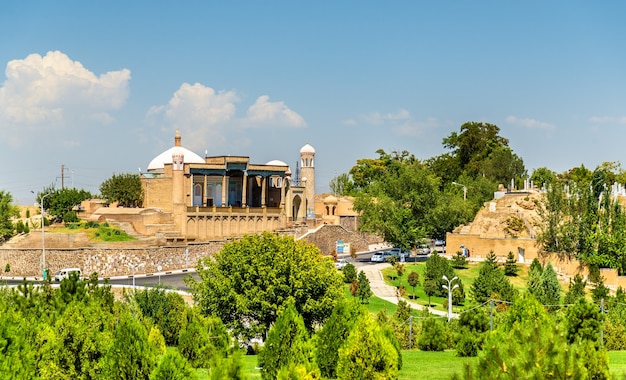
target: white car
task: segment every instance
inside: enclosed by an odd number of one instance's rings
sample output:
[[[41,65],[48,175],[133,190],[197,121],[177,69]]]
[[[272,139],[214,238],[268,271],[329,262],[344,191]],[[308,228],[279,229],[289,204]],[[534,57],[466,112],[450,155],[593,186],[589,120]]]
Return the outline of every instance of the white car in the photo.
[[[336,268],[339,270],[342,270],[348,263],[346,259],[339,259],[334,263]]]
[[[395,256],[401,259],[402,258],[406,258],[410,255],[409,254],[407,251],[403,250],[400,248],[392,248],[389,252],[390,254]]]
[[[381,251],[374,254],[373,254],[370,260],[372,262],[384,262],[392,255],[390,251]]]

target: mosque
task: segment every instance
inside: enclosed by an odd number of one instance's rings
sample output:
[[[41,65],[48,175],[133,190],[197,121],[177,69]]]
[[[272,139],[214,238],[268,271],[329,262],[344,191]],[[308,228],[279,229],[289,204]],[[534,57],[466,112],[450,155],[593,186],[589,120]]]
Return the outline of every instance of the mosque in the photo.
[[[149,164],[146,173],[142,173],[141,180],[144,196],[143,209],[145,234],[167,234],[189,240],[213,240],[253,233],[282,230],[307,223],[307,220],[315,219],[315,149],[307,143],[300,150],[300,158],[294,173],[284,161],[275,160],[262,164],[253,164],[247,156],[200,156],[182,146],[180,132],[176,131],[174,146],[155,157]]]

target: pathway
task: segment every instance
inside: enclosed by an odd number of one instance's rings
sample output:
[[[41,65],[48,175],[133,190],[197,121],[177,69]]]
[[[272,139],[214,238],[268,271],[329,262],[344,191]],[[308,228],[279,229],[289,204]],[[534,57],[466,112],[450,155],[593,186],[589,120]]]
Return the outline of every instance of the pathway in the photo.
[[[397,304],[399,300],[396,293],[396,288],[393,286],[385,284],[382,273],[383,268],[391,267],[389,263],[380,263],[376,264],[370,264],[361,266],[357,269],[364,271],[370,283],[370,287],[374,295],[382,299],[392,303]],[[413,309],[422,310],[425,306],[416,303],[405,298],[404,299]],[[434,308],[429,308],[430,313],[440,316],[447,316],[447,312],[433,309]],[[453,313],[451,318],[458,318],[458,314]]]

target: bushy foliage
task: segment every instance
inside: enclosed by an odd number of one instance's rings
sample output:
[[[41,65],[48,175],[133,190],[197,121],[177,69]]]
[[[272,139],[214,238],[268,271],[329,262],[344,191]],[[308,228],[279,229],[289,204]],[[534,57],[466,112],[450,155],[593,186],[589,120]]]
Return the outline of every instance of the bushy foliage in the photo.
[[[364,304],[369,303],[369,298],[371,297],[372,293],[369,280],[365,274],[364,271],[360,271],[358,276],[357,283],[356,295],[360,301],[360,302]]]
[[[186,308],[185,302],[181,295],[175,292],[170,292],[161,288],[157,287],[149,289],[139,290],[132,293],[130,298],[137,304],[144,316],[148,317],[157,325],[163,336],[167,345],[173,346],[178,343],[179,334],[184,322],[184,312]]]
[[[17,217],[19,213],[16,207],[12,204],[13,200],[12,196],[10,193],[0,190],[0,243],[4,242],[10,238],[14,235],[15,231],[12,221],[12,217]]]
[[[504,269],[504,274],[507,276],[516,276],[520,269],[518,266],[512,251],[509,251],[505,264]]]
[[[564,302],[566,305],[573,304],[579,299],[585,297],[586,282],[580,274],[576,274],[573,279],[570,280],[569,286],[568,290],[565,295]]]
[[[397,378],[398,370],[398,357],[397,352],[393,345],[386,337],[380,326],[379,326],[368,316],[361,316],[358,320],[355,326],[339,351],[339,357],[337,369],[337,378],[342,379],[390,379]]]
[[[466,269],[468,266],[468,262],[465,256],[459,251],[457,251],[451,260],[452,264],[451,264],[454,269]]]
[[[509,280],[493,260],[487,260],[482,263],[479,272],[479,274],[471,285],[471,292],[476,302],[482,303],[493,298],[499,300],[511,302],[516,297],[516,292]]]
[[[150,376],[150,380],[196,380],[198,377],[195,370],[183,356],[177,350],[173,350],[166,353],[159,364]]]
[[[182,356],[189,361],[189,363],[195,367],[209,367],[212,356],[225,356],[231,346],[231,341],[230,336],[226,328],[220,319],[213,316],[205,317],[193,310],[188,309],[185,314],[185,321],[183,327],[180,332],[178,342],[178,349]]]
[[[289,303],[284,310],[278,317],[275,323],[269,331],[268,336],[265,342],[264,348],[259,355],[259,366],[262,367],[262,379],[275,379],[280,370],[291,365],[303,365],[307,367],[312,367],[311,357],[312,349],[304,322],[293,304]]]
[[[236,335],[249,338],[264,335],[276,318],[277,312],[283,308],[288,299],[292,299],[307,328],[311,330],[314,325],[322,324],[330,315],[335,304],[339,298],[343,297],[341,276],[330,260],[323,256],[317,247],[289,237],[282,237],[267,233],[260,235],[246,235],[241,239],[224,245],[221,251],[200,261],[197,267],[196,273],[200,280],[190,279],[189,283],[196,302],[202,312],[206,315],[213,314],[221,318],[228,327],[232,329]]]
[[[435,318],[427,318],[422,321],[421,332],[418,341],[418,346],[420,350],[427,351],[442,351],[447,348],[446,327],[441,319]]]
[[[351,283],[357,280],[357,270],[353,263],[347,263],[342,270],[343,271],[344,279],[344,283],[350,284]]]
[[[349,299],[343,299],[337,303],[331,315],[323,326],[316,335],[315,344],[315,359],[322,375],[326,378],[336,378],[336,369],[339,356],[339,349],[351,332],[359,317],[366,315],[366,309],[362,307],[359,303]]]
[[[126,173],[124,174],[115,174],[100,185],[100,195],[110,203],[115,202],[119,202],[119,205],[125,207],[141,207],[143,200],[143,191],[139,174]]]

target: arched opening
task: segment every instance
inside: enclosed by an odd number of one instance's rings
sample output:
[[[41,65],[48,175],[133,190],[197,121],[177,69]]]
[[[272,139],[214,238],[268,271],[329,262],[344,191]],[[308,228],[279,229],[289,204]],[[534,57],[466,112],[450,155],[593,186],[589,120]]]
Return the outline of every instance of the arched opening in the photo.
[[[299,214],[302,201],[300,196],[298,195],[297,195],[293,198],[292,209],[292,216],[293,220],[297,220]]]

